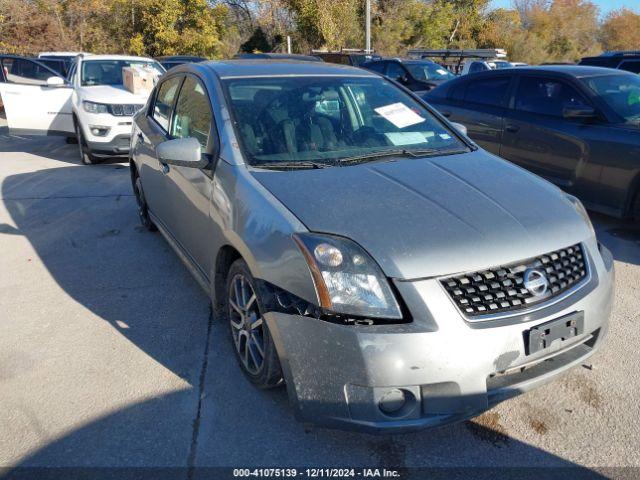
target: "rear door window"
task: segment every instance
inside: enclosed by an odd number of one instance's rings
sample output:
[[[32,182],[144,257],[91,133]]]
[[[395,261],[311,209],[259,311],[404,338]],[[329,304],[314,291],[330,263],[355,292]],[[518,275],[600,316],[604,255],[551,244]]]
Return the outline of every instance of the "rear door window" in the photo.
[[[182,81],[184,77],[180,76],[171,78],[163,82],[159,87],[154,106],[152,116],[156,122],[160,125],[165,132],[169,132],[169,123],[175,99]]]
[[[378,73],[383,73],[386,65],[386,62],[376,62],[374,63],[368,64],[366,67],[370,70],[374,71]]]
[[[464,100],[476,104],[494,106],[503,106],[504,99],[510,83],[510,77],[506,76],[500,77],[491,76],[480,80],[470,80],[467,84]]]
[[[386,76],[394,80],[398,80],[404,77],[406,73],[403,67],[399,64],[395,62],[387,62]]]
[[[571,106],[581,106],[590,107],[589,102],[574,88],[564,82],[553,79],[540,77],[522,77],[519,82],[515,98],[515,109],[517,110],[556,117],[563,117],[563,108]]]

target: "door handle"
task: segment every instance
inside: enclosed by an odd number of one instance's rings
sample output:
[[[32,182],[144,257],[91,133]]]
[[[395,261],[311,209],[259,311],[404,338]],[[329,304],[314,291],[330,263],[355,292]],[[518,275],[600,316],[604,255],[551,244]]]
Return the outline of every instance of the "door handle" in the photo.
[[[515,133],[519,131],[520,129],[521,128],[517,125],[512,124],[509,124],[505,125],[505,130],[508,132]]]

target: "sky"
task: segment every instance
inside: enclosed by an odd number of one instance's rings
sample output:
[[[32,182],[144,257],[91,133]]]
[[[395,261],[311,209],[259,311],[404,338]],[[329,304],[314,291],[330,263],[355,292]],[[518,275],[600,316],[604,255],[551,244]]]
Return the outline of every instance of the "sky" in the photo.
[[[607,14],[609,11],[625,7],[638,11],[640,10],[640,2],[637,0],[591,0],[600,7],[601,14]],[[503,7],[509,8],[512,4],[511,0],[492,0],[491,4],[495,8]]]

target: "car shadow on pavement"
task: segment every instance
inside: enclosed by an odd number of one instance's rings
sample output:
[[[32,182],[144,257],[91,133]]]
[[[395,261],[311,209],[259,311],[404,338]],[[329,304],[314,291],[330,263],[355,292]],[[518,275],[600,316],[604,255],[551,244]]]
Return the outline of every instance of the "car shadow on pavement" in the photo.
[[[621,220],[601,214],[590,212],[590,216],[594,224],[598,240],[604,244],[613,254],[615,260],[634,265],[640,265],[640,222],[629,220]]]
[[[417,467],[577,467],[569,461],[513,437],[494,411],[472,421],[407,435],[379,436],[306,427],[295,420],[284,388],[268,391],[256,390],[241,373],[229,342],[226,326],[212,319],[207,298],[160,235],[147,232],[139,226],[127,168],[60,167],[8,176],[2,184],[2,199],[15,226],[0,233],[25,236],[41,262],[64,293],[104,321],[137,348],[188,383],[186,390],[166,394],[114,409],[111,413],[76,427],[24,458],[13,474],[29,473],[28,467],[209,467],[213,466],[256,467],[310,466]],[[570,478],[599,478],[598,473],[581,469],[570,472]],[[91,478],[100,478],[100,472],[90,470]],[[186,430],[183,418],[191,418]],[[177,476],[187,478],[186,472],[179,471]],[[188,475],[197,479],[197,469]],[[444,471],[450,479],[453,471]]]
[[[17,135],[11,134],[6,126],[0,126],[0,153],[16,152],[32,154],[52,160],[73,164],[81,164],[79,151],[77,143],[67,143],[65,137],[56,135],[52,136]],[[119,163],[128,161],[126,157],[106,157],[97,165]]]

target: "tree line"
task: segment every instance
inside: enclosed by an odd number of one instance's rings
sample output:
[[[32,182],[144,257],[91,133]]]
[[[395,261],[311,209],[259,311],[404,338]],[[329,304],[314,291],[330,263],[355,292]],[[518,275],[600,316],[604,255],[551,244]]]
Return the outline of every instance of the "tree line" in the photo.
[[[123,53],[152,56],[185,54],[216,58],[228,58],[238,52],[284,51],[286,37],[291,36],[295,53],[308,53],[313,48],[337,49],[362,47],[364,43],[365,0],[0,0],[0,53],[34,54],[40,51],[84,51],[96,53]],[[538,63],[553,61],[572,61],[607,50],[640,49],[640,13],[624,8],[602,15],[591,0],[512,0],[511,8],[490,9],[490,0],[372,0],[372,45],[382,55],[402,55],[410,48],[505,48],[511,60]]]

